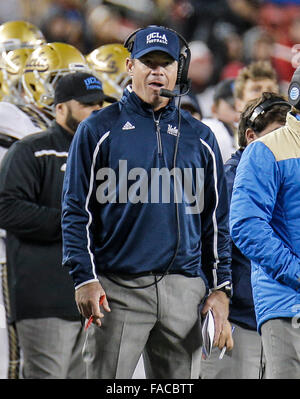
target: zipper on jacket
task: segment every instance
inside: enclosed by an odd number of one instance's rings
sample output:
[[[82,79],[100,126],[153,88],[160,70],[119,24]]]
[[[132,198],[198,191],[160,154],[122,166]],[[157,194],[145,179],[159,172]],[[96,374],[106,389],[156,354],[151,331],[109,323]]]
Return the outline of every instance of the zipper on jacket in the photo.
[[[160,155],[162,155],[162,142],[161,137],[160,128],[159,124],[162,113],[161,112],[158,118],[159,119],[155,119],[154,111],[152,110],[153,117],[156,127],[156,135],[157,139],[158,153]]]

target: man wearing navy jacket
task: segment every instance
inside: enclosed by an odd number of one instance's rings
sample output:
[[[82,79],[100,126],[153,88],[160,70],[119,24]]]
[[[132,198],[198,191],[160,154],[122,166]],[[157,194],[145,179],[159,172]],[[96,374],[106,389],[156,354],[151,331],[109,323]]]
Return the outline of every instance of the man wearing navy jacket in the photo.
[[[74,281],[77,306],[83,316],[94,321],[88,330],[84,351],[88,378],[131,378],[142,352],[147,378],[198,378],[200,370],[201,340],[198,321],[198,305],[205,299],[203,314],[211,307],[214,315],[216,328],[214,344],[221,348],[231,349],[233,345],[230,326],[227,318],[231,281],[227,191],[222,160],[216,140],[210,129],[184,111],[178,111],[174,101],[160,95],[160,89],[173,90],[176,84],[180,60],[180,39],[176,32],[163,27],[150,26],[136,32],[131,43],[131,58],[127,60],[127,69],[132,79],[132,87],[126,89],[121,101],[98,112],[79,125],[70,149],[64,182],[62,224],[64,246],[63,264],[69,267]]]

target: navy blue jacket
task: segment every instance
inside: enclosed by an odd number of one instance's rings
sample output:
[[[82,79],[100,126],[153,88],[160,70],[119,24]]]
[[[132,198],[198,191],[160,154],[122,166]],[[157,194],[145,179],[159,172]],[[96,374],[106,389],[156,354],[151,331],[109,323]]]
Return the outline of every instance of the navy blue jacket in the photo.
[[[231,300],[229,318],[229,320],[238,324],[248,329],[256,330],[257,326],[254,306],[253,299],[251,281],[251,263],[232,242],[232,263],[231,267],[232,271],[233,296]],[[225,164],[225,171],[227,182],[229,199],[231,199],[236,170],[244,150],[238,149]]]
[[[150,272],[164,273],[173,256],[177,242],[176,210],[174,196],[174,181],[172,175],[174,150],[178,132],[178,111],[173,101],[166,107],[156,113],[133,92],[126,92],[121,101],[94,113],[81,123],[73,139],[68,158],[63,191],[62,219],[63,241],[63,264],[69,267],[76,287],[97,280],[97,275],[102,272],[133,275]],[[230,238],[228,228],[228,202],[225,173],[218,145],[210,129],[192,117],[188,112],[181,111],[180,137],[176,164],[180,230],[180,243],[177,255],[170,272],[203,277],[209,288],[222,286],[231,281],[230,262]],[[197,200],[192,196],[197,193]]]

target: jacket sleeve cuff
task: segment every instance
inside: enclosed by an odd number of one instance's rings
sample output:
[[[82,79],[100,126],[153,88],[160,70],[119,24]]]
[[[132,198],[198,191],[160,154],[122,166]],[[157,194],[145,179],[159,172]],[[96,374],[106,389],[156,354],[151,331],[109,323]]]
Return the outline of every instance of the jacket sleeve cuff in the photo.
[[[221,289],[221,288],[231,284],[231,281],[227,280],[229,281],[226,281],[216,286],[215,286],[212,288],[211,289],[212,292]]]
[[[85,281],[77,285],[75,285],[75,290],[76,290],[83,286],[93,282],[99,282],[99,280],[97,279],[91,279],[86,281]]]
[[[81,286],[87,283],[95,281],[99,281],[95,270],[91,262],[90,257],[86,254],[79,254],[69,258],[67,256],[63,258],[63,267],[69,267],[70,269],[69,273],[72,278],[74,283],[75,289],[77,289]]]

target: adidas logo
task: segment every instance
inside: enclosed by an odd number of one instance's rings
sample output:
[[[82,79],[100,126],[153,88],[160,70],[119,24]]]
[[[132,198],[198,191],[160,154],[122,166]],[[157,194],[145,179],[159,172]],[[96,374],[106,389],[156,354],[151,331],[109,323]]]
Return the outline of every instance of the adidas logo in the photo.
[[[66,171],[66,163],[62,164],[62,165],[60,169],[63,173],[64,172]]]
[[[134,127],[128,120],[122,128],[122,130],[128,130],[135,129],[135,125]]]

